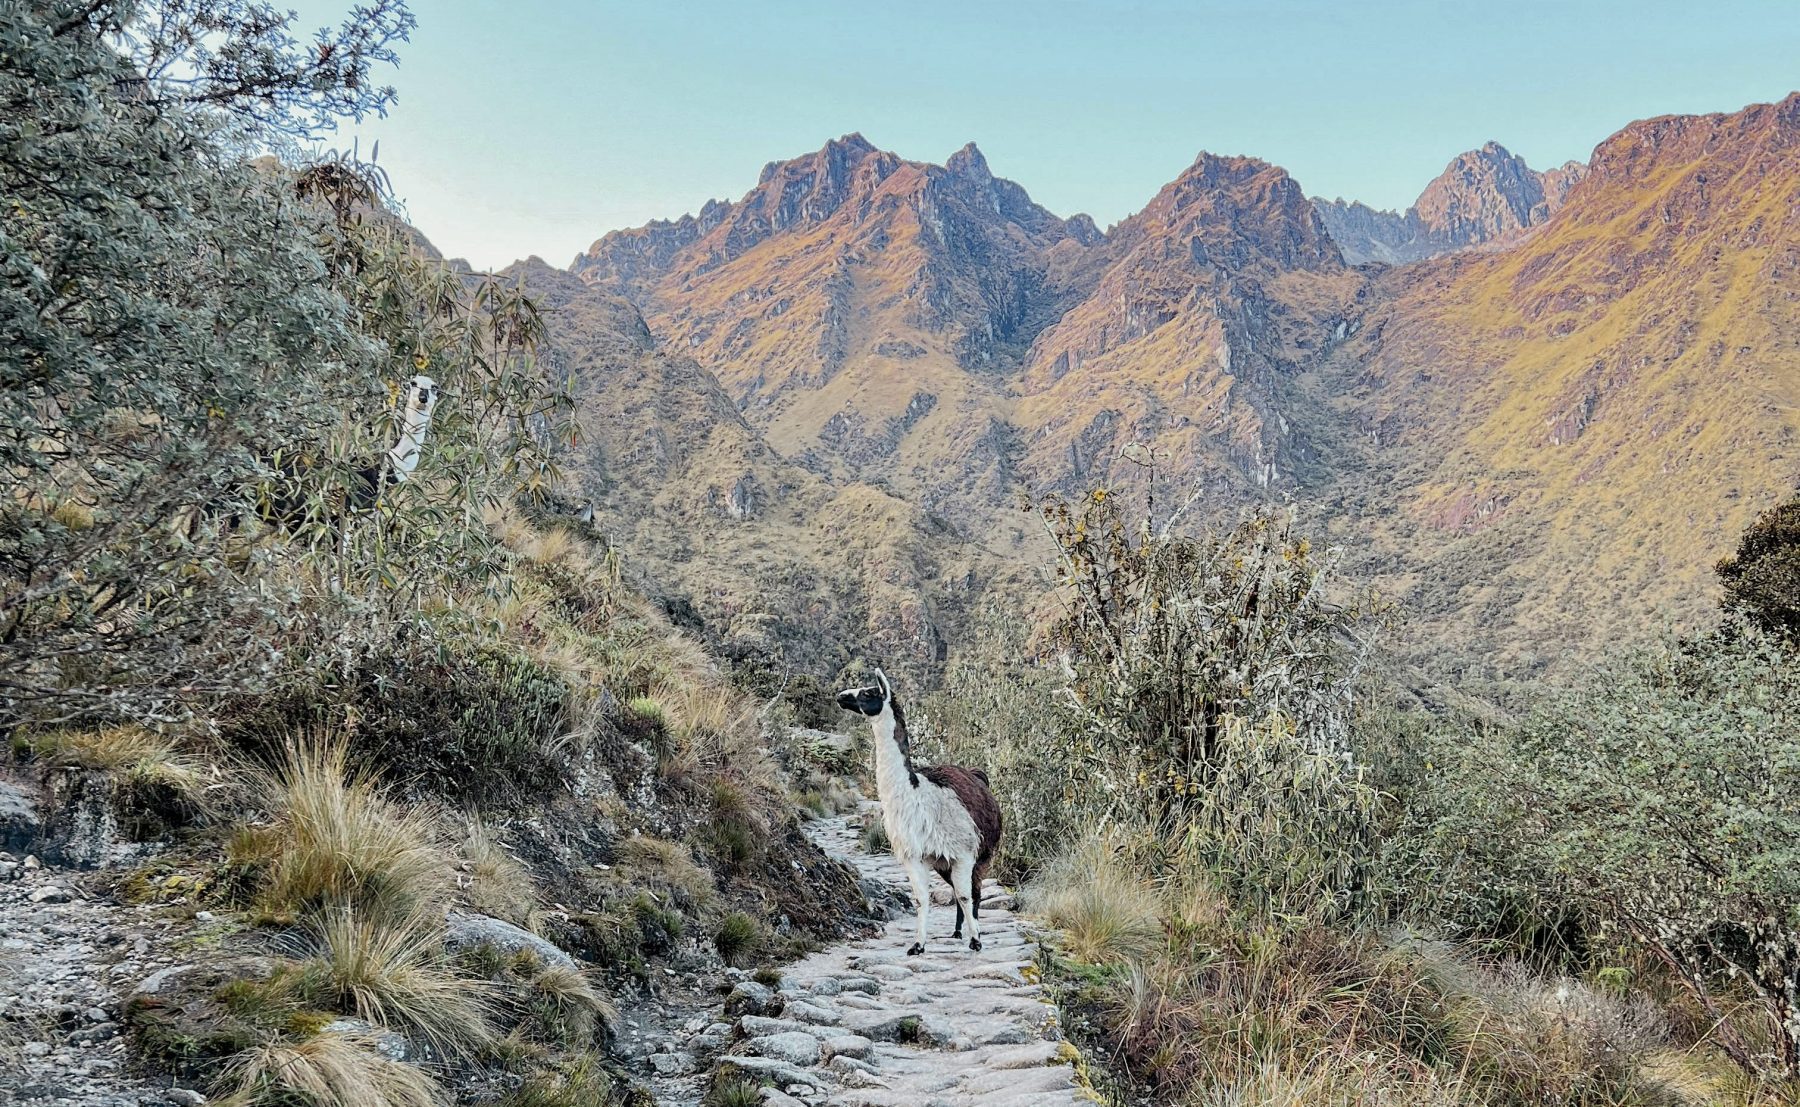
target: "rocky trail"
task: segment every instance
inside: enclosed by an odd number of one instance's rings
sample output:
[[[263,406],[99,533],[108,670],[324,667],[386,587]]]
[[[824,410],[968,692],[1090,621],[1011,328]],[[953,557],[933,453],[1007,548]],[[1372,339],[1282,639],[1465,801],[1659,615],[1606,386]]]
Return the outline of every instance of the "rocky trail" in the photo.
[[[908,908],[873,937],[840,943],[784,967],[777,988],[742,979],[718,1008],[689,1019],[670,1041],[656,1044],[646,1058],[651,1088],[663,1107],[693,1107],[702,1101],[712,1072],[728,1065],[751,1084],[766,1084],[761,1094],[766,1107],[1044,1107],[1091,1102],[1078,1080],[1053,1007],[1034,979],[1035,944],[1013,913],[1012,897],[992,881],[981,890],[983,950],[977,954],[948,936],[954,921],[945,885],[935,888],[927,952],[908,958],[914,918]],[[892,857],[864,852],[853,817],[840,816],[811,823],[807,832],[824,850],[855,865],[870,889],[903,900],[906,876]]]
[[[86,890],[91,876],[41,866],[35,857],[0,853],[0,1104],[78,1104],[82,1107],[135,1107],[164,1104],[191,1107],[202,1100],[194,1091],[150,1084],[128,1075],[120,1018],[122,997],[141,981],[172,963],[160,953],[170,948],[174,921],[147,908],[124,907]]]
[[[757,1085],[767,1107],[953,1107],[964,1104],[1045,1107],[1086,1102],[1052,1005],[1034,979],[1035,944],[1012,910],[1012,897],[991,881],[982,889],[984,950],[976,954],[948,936],[954,919],[945,885],[936,885],[926,954],[907,957],[913,919],[903,871],[890,855],[871,855],[861,847],[860,822],[878,817],[878,805],[866,802],[860,815],[815,820],[806,832],[825,851],[854,865],[873,907],[892,917],[873,937],[843,941],[781,968],[780,982],[765,986],[743,970],[729,969],[729,995],[709,991],[717,972],[674,973],[660,999],[620,1003],[623,1024],[616,1047],[664,1107],[699,1107],[717,1079]],[[0,1107],[195,1107],[205,1101],[199,1090],[139,1079],[130,1072],[120,1015],[126,998],[191,963],[203,962],[217,924],[203,911],[188,919],[158,908],[123,905],[109,891],[117,874],[44,866],[33,856],[0,852]]]

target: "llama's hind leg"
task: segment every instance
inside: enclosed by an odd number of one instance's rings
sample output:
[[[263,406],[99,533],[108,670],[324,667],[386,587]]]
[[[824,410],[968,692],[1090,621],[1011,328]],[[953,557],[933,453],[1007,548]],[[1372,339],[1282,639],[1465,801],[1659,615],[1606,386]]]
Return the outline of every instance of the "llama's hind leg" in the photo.
[[[925,949],[927,916],[930,902],[926,870],[923,864],[916,860],[908,859],[906,865],[909,882],[917,905],[916,941],[907,951],[908,955],[915,955],[923,953]]]
[[[954,870],[950,868],[936,870],[950,888],[955,911],[955,925],[951,937],[959,940],[962,936],[964,922],[964,912],[962,903],[955,896]]]
[[[972,891],[972,878],[974,863],[972,858],[960,858],[955,863],[952,876],[953,887],[960,914],[967,913],[971,934],[969,947],[973,952],[982,950],[979,919],[974,915],[975,901]]]

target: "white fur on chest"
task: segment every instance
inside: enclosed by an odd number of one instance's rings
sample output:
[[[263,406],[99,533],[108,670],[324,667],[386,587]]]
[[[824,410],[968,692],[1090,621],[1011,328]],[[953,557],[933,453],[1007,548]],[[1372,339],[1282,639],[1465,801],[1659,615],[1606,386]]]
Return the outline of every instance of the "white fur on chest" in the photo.
[[[975,823],[952,789],[936,785],[921,775],[913,786],[894,736],[895,724],[891,709],[886,708],[872,720],[876,739],[876,765],[877,787],[883,810],[883,820],[893,852],[898,859],[932,862],[976,855],[981,841]]]

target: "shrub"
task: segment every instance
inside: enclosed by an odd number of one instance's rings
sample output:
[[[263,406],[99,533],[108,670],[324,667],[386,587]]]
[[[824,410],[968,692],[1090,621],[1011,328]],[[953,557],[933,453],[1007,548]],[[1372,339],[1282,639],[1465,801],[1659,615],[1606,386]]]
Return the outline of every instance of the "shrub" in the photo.
[[[1754,622],[1769,633],[1800,636],[1800,495],[1763,513],[1742,536],[1734,553],[1719,562],[1716,568],[1725,590],[1724,607]]]
[[[1800,731],[1800,657],[1750,627],[1736,627],[1709,638],[1652,651],[1610,668],[1573,694],[1552,698],[1517,727],[1479,731],[1461,761],[1450,766],[1461,807],[1443,812],[1435,832],[1451,839],[1498,834],[1542,876],[1542,895],[1571,897],[1601,923],[1630,935],[1671,968],[1700,1004],[1726,1053],[1751,1072],[1768,1079],[1800,1079],[1800,915]],[[1719,992],[1726,987],[1744,987],[1764,1011],[1770,1046],[1738,1033]]]
[[[1230,531],[1209,539],[1184,538],[1168,527],[1129,526],[1116,498],[1098,490],[1080,511],[1054,500],[1043,509],[1059,548],[1065,610],[1052,631],[1073,665],[1071,689],[1077,724],[1064,727],[1064,769],[1108,816],[1133,818],[1170,840],[1184,835],[1215,786],[1232,718],[1256,722],[1274,714],[1288,719],[1300,748],[1327,755],[1348,753],[1355,657],[1345,646],[1358,629],[1359,614],[1325,598],[1338,555],[1292,533],[1293,512],[1254,511]]]
[[[439,794],[479,804],[504,804],[552,787],[572,731],[576,730],[574,692],[559,674],[511,644],[485,635],[478,626],[444,611],[394,624],[379,622],[340,641],[315,656],[309,668],[289,675],[286,689],[231,725],[234,738],[250,746],[268,746],[295,728],[340,727],[354,734],[360,753],[394,779],[414,782]]]

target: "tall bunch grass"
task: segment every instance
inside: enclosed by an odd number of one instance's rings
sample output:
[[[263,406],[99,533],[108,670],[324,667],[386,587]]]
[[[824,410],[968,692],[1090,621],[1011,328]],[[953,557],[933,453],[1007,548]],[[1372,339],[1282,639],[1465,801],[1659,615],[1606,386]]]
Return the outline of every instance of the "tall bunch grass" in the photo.
[[[351,764],[346,742],[336,736],[315,734],[297,737],[287,744],[281,762],[262,777],[262,790],[275,821],[262,843],[268,860],[261,900],[272,914],[291,916],[313,909],[354,908],[362,918],[409,919],[443,903],[448,890],[450,865],[431,815],[421,808],[405,808],[393,800],[369,773]]]

